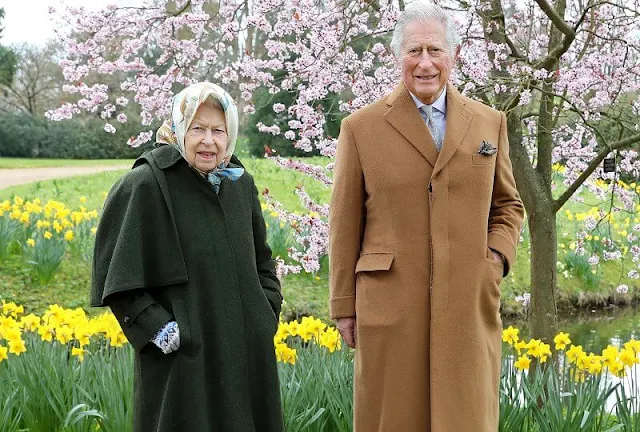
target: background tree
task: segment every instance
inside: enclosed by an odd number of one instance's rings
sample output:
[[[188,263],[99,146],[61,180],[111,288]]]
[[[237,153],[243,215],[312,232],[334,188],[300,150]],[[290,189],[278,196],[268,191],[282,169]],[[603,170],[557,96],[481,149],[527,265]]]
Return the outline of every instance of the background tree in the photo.
[[[0,85],[3,94],[0,98],[0,110],[7,112],[22,111],[37,116],[43,116],[48,109],[60,104],[60,97],[65,95],[62,90],[65,83],[61,70],[58,64],[59,48],[52,42],[43,47],[25,44],[12,48],[16,61],[14,77],[10,82]]]
[[[14,53],[9,49],[1,45],[0,46],[0,85],[5,85],[11,83],[15,72],[16,63],[16,59]],[[1,24],[5,14],[4,8],[0,8],[0,24]],[[2,37],[2,33],[4,28],[0,26],[0,38]]]
[[[200,0],[160,1],[143,2],[136,8],[111,7],[98,13],[69,9],[64,13],[74,15],[75,33],[83,38],[62,35],[67,51],[62,64],[69,90],[81,94],[79,102],[64,105],[49,115],[55,119],[67,118],[82,110],[96,110],[112,103],[112,88],[99,84],[77,84],[93,72],[105,77],[117,70],[131,72],[119,86],[139,103],[143,125],[167,116],[170,97],[177,88],[203,79],[219,82],[233,90],[245,114],[256,113],[256,94],[290,95],[273,99],[272,110],[283,115],[247,118],[261,132],[290,140],[299,149],[334,157],[336,137],[326,125],[388,93],[399,80],[392,55],[386,48],[398,11],[404,9],[404,2],[312,0],[226,1],[214,4]],[[638,63],[640,20],[638,0],[559,0],[551,4],[544,0],[449,0],[437,2],[454,13],[463,39],[462,57],[454,82],[463,92],[507,113],[511,154],[516,180],[528,214],[530,242],[533,336],[547,338],[554,332],[557,247],[556,214],[583,187],[603,199],[609,194],[614,205],[605,211],[634,211],[637,194],[619,186],[620,175],[637,179],[640,168],[638,157],[638,117],[640,113]],[[314,202],[301,187],[296,191],[310,211],[308,215],[293,215],[272,202],[277,211],[295,227],[300,247],[290,254],[306,271],[315,271],[326,251],[326,205]],[[576,254],[602,253],[604,259],[616,259],[621,248],[630,248],[635,264],[640,260],[639,224],[623,244],[610,242],[603,251],[589,251],[583,237],[577,239]],[[327,169],[272,155],[277,164],[304,172],[330,186]],[[602,159],[613,154],[617,155],[617,172],[607,173],[602,170]],[[163,54],[155,61],[144,60],[150,49]],[[585,230],[593,229],[598,220],[585,220]],[[117,34],[118,45],[107,44]],[[282,273],[296,268],[282,265]],[[140,144],[141,136],[129,144]],[[627,277],[638,278],[637,271]]]

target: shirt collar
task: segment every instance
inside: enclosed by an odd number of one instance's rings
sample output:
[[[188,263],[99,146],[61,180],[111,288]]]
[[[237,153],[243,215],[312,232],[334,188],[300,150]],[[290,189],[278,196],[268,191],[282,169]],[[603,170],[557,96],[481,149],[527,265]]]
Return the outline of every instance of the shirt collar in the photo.
[[[445,86],[440,96],[431,106],[438,111],[446,115],[446,86]],[[410,92],[411,97],[419,110],[424,106],[428,105],[419,100],[414,94]]]

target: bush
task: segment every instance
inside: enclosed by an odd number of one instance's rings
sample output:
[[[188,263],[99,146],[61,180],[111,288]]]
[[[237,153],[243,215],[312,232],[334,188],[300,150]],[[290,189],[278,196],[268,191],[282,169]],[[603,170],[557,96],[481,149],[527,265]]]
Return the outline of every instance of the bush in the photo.
[[[132,148],[125,144],[129,138],[138,134],[141,129],[141,125],[132,122],[121,125],[113,135],[103,130],[104,120],[91,117],[81,117],[59,122],[55,122],[33,116],[26,113],[0,115],[0,156],[7,157],[27,157],[81,159],[134,159],[147,149],[148,145],[137,148]]]

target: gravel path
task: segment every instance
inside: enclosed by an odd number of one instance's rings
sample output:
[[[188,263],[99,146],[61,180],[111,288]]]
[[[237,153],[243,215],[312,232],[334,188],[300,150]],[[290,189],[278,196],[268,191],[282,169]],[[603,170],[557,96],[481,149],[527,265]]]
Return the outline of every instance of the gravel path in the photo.
[[[8,187],[32,182],[74,176],[94,174],[100,172],[129,169],[131,165],[109,165],[111,166],[63,167],[51,167],[20,169],[0,169],[0,190]]]

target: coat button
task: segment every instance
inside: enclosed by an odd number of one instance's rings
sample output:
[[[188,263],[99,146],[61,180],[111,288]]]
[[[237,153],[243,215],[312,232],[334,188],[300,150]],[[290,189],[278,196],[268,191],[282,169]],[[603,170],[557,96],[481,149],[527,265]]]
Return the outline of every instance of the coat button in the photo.
[[[125,316],[124,318],[124,322],[127,323],[131,322],[130,321],[130,317],[129,316]]]

